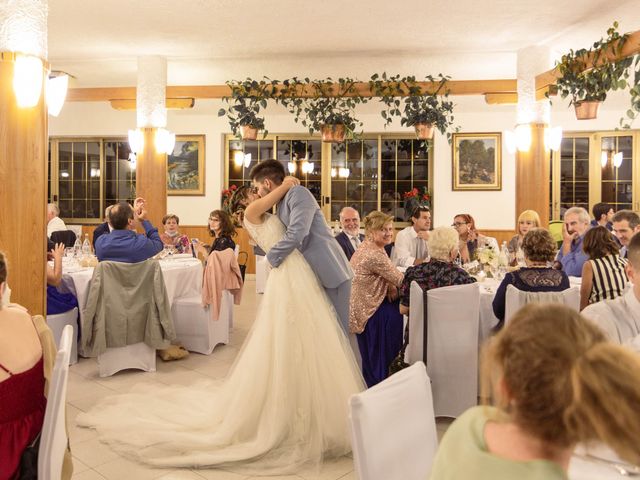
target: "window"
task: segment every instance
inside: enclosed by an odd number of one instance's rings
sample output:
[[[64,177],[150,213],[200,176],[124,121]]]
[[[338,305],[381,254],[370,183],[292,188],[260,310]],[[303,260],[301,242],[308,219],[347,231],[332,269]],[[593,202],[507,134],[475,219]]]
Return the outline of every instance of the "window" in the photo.
[[[49,200],[57,203],[60,209],[60,215],[64,220],[86,223],[101,223],[105,207],[120,201],[132,202],[135,198],[135,169],[128,160],[130,150],[126,139],[76,139],[56,138],[50,140],[49,157]]]
[[[227,136],[226,161],[227,185],[241,185],[248,181],[250,169],[257,163],[266,159],[274,158],[282,162],[286,172],[297,177],[311,191],[321,207],[328,221],[337,221],[341,209],[346,206],[357,208],[362,217],[374,210],[381,210],[394,216],[396,221],[407,222],[411,213],[406,211],[403,194],[417,187],[431,187],[431,164],[432,150],[430,144],[402,135],[366,135],[360,139],[336,144],[324,144],[316,137],[297,135],[270,135],[266,139],[253,141],[239,141],[231,135]]]

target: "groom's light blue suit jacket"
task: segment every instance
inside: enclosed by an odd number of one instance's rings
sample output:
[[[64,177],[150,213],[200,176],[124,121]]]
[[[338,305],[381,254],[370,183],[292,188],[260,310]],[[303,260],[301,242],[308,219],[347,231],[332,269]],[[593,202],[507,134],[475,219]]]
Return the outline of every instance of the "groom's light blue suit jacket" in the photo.
[[[297,186],[290,189],[277,207],[277,214],[287,229],[283,239],[273,246],[267,255],[267,259],[273,267],[278,267],[294,249],[298,249],[303,255],[325,288],[335,288],[344,282],[353,278],[353,272],[343,250],[333,236],[315,199],[309,190],[301,186]]]

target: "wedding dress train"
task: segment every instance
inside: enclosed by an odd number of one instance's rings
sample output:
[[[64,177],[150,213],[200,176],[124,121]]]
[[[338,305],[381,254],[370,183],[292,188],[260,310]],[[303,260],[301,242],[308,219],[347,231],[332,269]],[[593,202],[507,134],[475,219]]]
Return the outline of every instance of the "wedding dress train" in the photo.
[[[219,466],[246,473],[288,473],[298,470],[304,463],[318,465],[324,457],[344,455],[350,451],[347,400],[349,396],[363,390],[365,386],[347,339],[342,331],[330,302],[304,257],[296,249],[279,267],[271,271],[255,321],[227,377],[221,385],[159,387],[107,398],[86,414],[78,416],[78,424],[96,429],[100,439],[125,456],[151,465],[188,467]],[[283,237],[285,228],[276,216],[267,215],[264,224],[254,226],[245,221],[245,227],[261,248],[267,251]]]

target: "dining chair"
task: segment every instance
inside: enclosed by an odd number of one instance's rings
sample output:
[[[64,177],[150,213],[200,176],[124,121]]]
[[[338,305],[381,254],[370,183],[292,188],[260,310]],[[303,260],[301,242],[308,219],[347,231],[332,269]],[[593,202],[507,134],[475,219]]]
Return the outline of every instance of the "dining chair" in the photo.
[[[55,359],[51,381],[49,388],[38,454],[38,478],[42,480],[59,480],[61,476],[63,460],[68,441],[65,421],[67,386],[69,367],[69,362],[73,343],[75,343],[74,331],[72,325],[66,325],[63,330],[60,339],[59,349]]]
[[[47,315],[46,322],[53,334],[54,340],[59,349],[64,328],[68,325],[72,327],[74,332],[72,343],[70,358],[70,364],[72,365],[78,362],[77,343],[78,321],[78,308],[76,306],[71,310],[59,314],[51,315]]]
[[[357,477],[361,480],[388,480],[392,479],[415,480],[423,480],[429,477],[438,442],[437,437],[430,381],[423,363],[419,362],[395,374],[369,389],[349,397],[349,416],[354,464]]]
[[[505,308],[505,326],[519,309],[529,303],[561,303],[579,312],[580,310],[580,291],[578,287],[572,287],[560,292],[529,292],[520,290],[512,285],[508,285],[506,293]]]
[[[407,348],[407,362],[412,363],[426,359],[427,371],[432,382],[434,410],[437,417],[456,417],[469,408],[477,404],[478,386],[478,357],[480,294],[478,284],[457,285],[431,289],[425,294],[416,282],[412,282],[410,289],[409,332],[409,344]],[[426,355],[424,350],[425,340],[425,324],[427,328]],[[426,309],[424,304],[426,296]]]

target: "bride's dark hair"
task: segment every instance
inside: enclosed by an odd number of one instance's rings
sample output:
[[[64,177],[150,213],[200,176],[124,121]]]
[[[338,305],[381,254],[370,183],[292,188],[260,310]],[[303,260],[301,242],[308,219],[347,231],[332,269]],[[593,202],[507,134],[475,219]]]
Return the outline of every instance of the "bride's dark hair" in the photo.
[[[234,193],[230,201],[229,206],[230,213],[234,220],[237,226],[241,226],[242,222],[244,210],[249,199],[249,195],[252,191],[254,187],[247,185],[243,185],[238,188]]]

